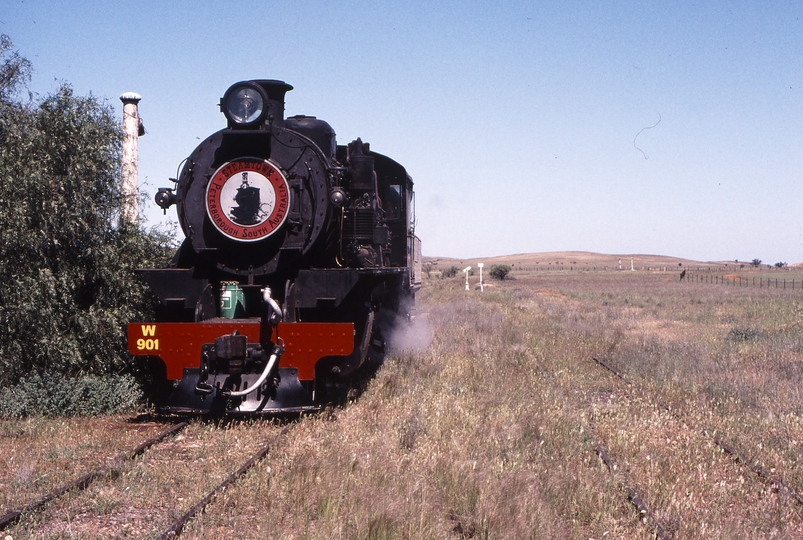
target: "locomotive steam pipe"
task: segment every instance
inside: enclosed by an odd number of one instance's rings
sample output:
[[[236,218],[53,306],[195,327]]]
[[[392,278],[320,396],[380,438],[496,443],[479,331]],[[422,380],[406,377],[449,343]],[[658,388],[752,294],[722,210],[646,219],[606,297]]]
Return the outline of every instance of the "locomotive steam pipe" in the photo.
[[[278,321],[282,321],[283,313],[281,308],[275,300],[271,296],[271,290],[269,287],[265,287],[262,291],[263,295],[263,300],[273,311],[276,315]]]

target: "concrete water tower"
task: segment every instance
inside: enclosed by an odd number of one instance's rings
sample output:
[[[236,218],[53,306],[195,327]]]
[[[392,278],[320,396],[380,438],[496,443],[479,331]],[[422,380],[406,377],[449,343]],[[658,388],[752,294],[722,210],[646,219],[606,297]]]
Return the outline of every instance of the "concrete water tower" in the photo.
[[[138,137],[144,134],[144,128],[138,113],[138,104],[141,99],[139,94],[131,92],[126,92],[119,97],[123,104],[123,130],[121,176],[121,196],[122,194],[120,221],[121,226],[125,224],[136,226],[138,221]]]

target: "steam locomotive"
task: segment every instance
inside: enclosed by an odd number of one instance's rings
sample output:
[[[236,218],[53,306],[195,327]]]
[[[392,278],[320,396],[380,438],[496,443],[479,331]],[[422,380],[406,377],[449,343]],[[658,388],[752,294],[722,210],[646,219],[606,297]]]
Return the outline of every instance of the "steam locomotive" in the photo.
[[[395,323],[408,317],[420,282],[420,242],[414,233],[414,184],[402,164],[375,152],[359,138],[346,145],[338,145],[331,125],[313,116],[284,117],[285,95],[293,87],[279,80],[252,80],[235,83],[219,101],[228,126],[208,137],[187,158],[173,187],[159,188],[154,200],[164,211],[175,205],[184,239],[167,268],[139,270],[158,300],[154,321],[128,324],[129,353],[156,358],[166,380],[175,381],[161,410],[181,414],[243,414],[294,412],[314,409],[341,393],[368,358],[381,358],[388,334]]]

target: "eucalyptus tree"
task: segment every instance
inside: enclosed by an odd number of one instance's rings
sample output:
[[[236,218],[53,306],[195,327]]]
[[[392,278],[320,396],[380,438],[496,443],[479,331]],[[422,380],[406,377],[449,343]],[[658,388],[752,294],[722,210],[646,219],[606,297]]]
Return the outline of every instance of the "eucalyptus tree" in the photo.
[[[40,98],[28,91],[32,65],[14,49],[10,39],[0,35],[0,388],[39,378],[45,388],[58,385],[64,377],[107,377],[112,385],[116,377],[141,377],[142,373],[125,349],[125,323],[145,316],[151,302],[133,271],[138,267],[165,264],[169,237],[153,232],[142,232],[138,227],[118,228],[121,129],[110,103],[94,96],[76,96],[71,86],[63,82],[55,93]]]

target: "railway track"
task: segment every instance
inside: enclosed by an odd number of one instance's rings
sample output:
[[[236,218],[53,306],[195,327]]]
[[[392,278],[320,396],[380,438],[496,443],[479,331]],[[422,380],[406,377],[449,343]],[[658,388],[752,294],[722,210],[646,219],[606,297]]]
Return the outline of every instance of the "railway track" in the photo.
[[[184,421],[175,424],[169,428],[141,443],[123,456],[119,457],[88,473],[54,490],[31,503],[19,508],[10,511],[0,518],[0,531],[15,523],[24,515],[36,512],[50,502],[74,490],[84,490],[99,479],[117,473],[124,462],[132,460],[168,437],[175,434],[187,426],[188,422]]]
[[[608,363],[595,356],[595,361],[624,383],[623,391],[606,383],[601,370],[595,377],[589,363],[575,364],[580,371],[564,370],[552,374],[539,365],[535,367],[579,423],[587,442],[609,471],[654,537],[659,539],[727,535],[717,525],[721,518],[716,508],[729,508],[747,522],[759,512],[774,512],[777,518],[787,523],[784,530],[800,532],[803,523],[799,506],[803,497],[765,467],[747,457],[708,428],[699,429],[680,411],[657,399],[630,381]],[[695,508],[694,519],[680,518],[688,515],[689,507]],[[578,387],[578,381],[592,381]],[[709,508],[707,501],[717,502]]]
[[[269,425],[264,439],[262,426],[254,426],[243,423],[235,428],[236,434],[227,438],[214,435],[229,431],[228,427],[203,423],[192,424],[185,421],[176,424],[143,442],[127,453],[45,495],[32,503],[13,510],[0,518],[0,530],[7,529],[16,537],[22,537],[45,530],[50,533],[64,527],[72,531],[81,526],[78,522],[82,519],[89,522],[84,530],[103,536],[106,532],[119,534],[121,528],[128,527],[129,515],[140,516],[143,512],[137,509],[128,510],[128,516],[114,517],[114,510],[123,507],[125,503],[103,508],[92,517],[85,509],[93,507],[93,502],[111,491],[120,494],[130,491],[137,493],[130,498],[137,502],[170,500],[173,507],[157,509],[155,519],[144,519],[145,524],[130,535],[153,537],[163,530],[157,538],[168,539],[178,537],[189,522],[250,469],[268,455],[269,451],[297,424],[287,420],[282,427]],[[226,461],[220,469],[236,470],[223,474],[209,474],[209,467],[199,461],[199,456],[211,463]],[[88,495],[76,496],[60,504],[63,508],[51,510],[55,502],[74,492],[82,492]],[[158,476],[166,469],[175,471],[175,478],[169,473],[166,479]],[[185,471],[193,471],[197,478],[187,478]],[[235,442],[250,438],[250,444],[240,445]],[[230,450],[220,450],[222,439]],[[241,451],[255,446],[257,450],[247,453]],[[170,493],[161,497],[156,493],[162,490]],[[64,514],[69,515],[66,525],[62,523]],[[177,486],[169,484],[179,480],[185,481]],[[193,434],[187,434],[188,425],[192,427]],[[154,474],[161,479],[151,482]],[[223,478],[213,482],[211,476]]]
[[[732,445],[724,441],[715,434],[713,429],[704,427],[698,430],[701,434],[713,441],[723,452],[732,457],[734,461],[742,465],[789,498],[803,505],[803,496],[790,487],[777,476],[773,474],[754,460],[750,459]],[[680,421],[688,424],[689,422],[685,415],[654,396],[649,396],[648,392],[632,381],[611,365],[597,356],[591,358],[599,365],[633,388],[644,394]]]
[[[290,423],[283,428],[280,433],[269,440],[242,465],[233,473],[207,493],[199,502],[194,505],[159,536],[160,540],[164,540],[177,537],[183,530],[186,525],[195,515],[204,510],[208,504],[212,502],[216,496],[232,484],[252,467],[266,456],[271,448],[277,444],[290,430],[296,424]]]
[[[582,430],[588,438],[595,452],[618,482],[627,495],[628,500],[635,508],[645,523],[650,523],[654,533],[654,537],[660,540],[666,540],[670,538],[665,527],[653,511],[645,503],[644,498],[634,486],[632,481],[628,477],[626,471],[615,462],[610,453],[602,443],[589,423],[579,420]],[[535,362],[536,367],[539,372],[567,408],[572,409],[573,407],[564,391],[549,372],[537,362]]]

